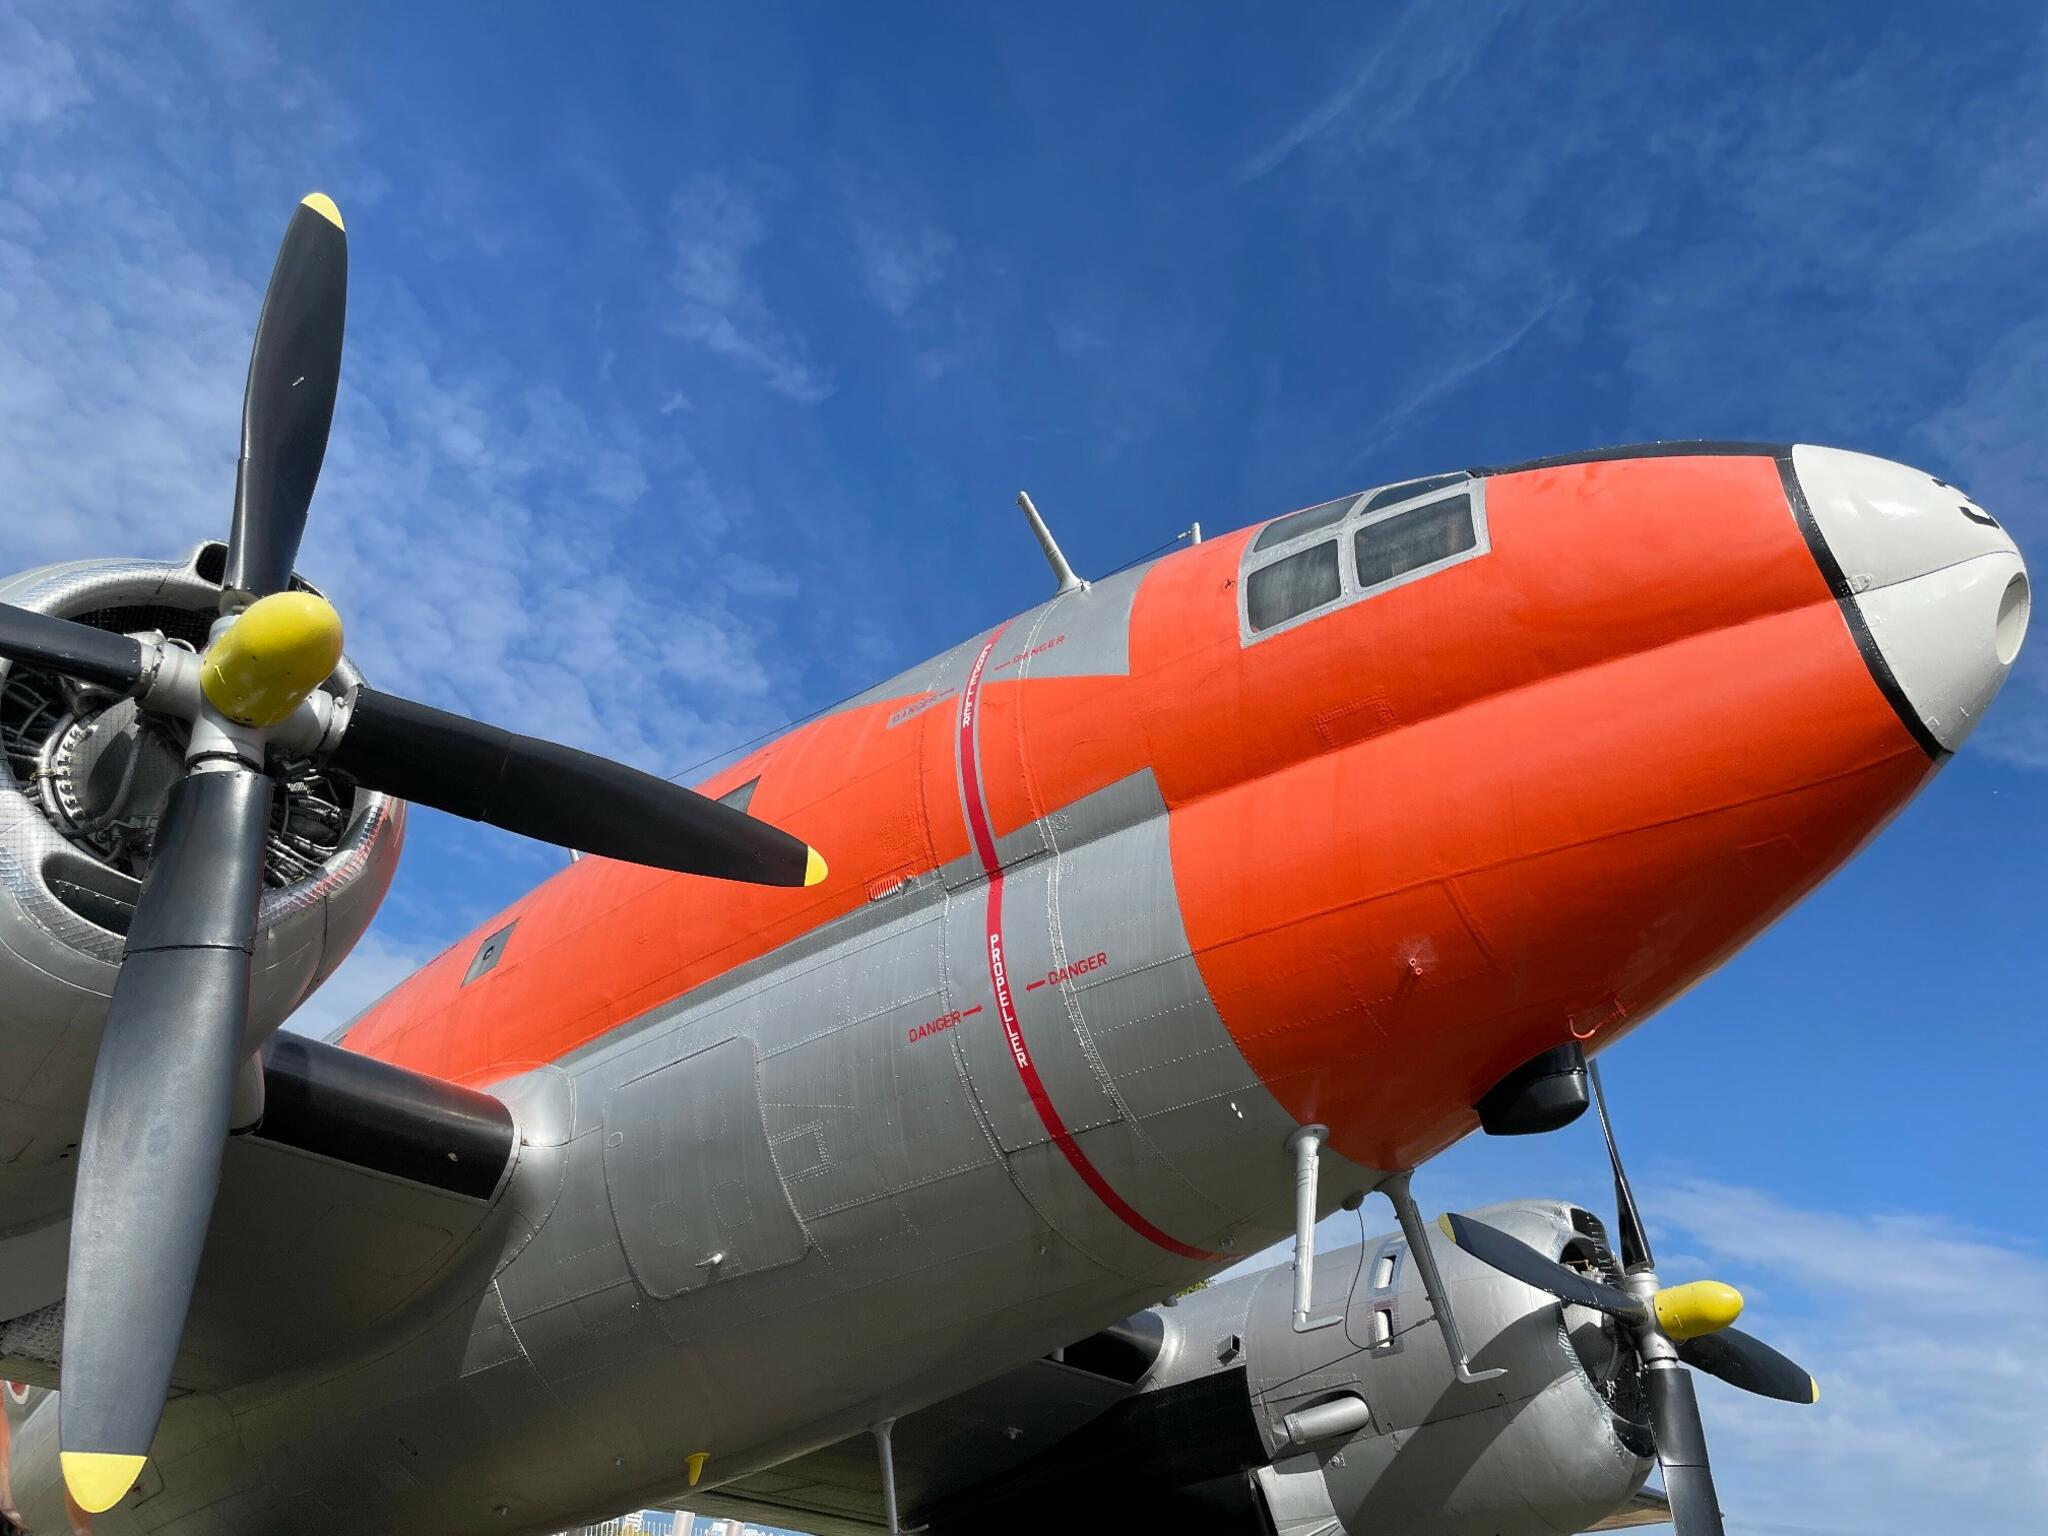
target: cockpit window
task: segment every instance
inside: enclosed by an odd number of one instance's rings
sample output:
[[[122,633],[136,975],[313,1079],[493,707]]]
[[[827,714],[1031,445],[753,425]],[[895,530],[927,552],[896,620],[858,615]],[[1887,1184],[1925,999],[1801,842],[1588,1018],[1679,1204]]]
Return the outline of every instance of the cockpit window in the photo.
[[[1315,621],[1334,609],[1435,574],[1491,551],[1484,478],[1461,473],[1418,479],[1289,514],[1264,528],[1243,551],[1240,583],[1241,640],[1249,644]]]
[[[1470,477],[1461,471],[1431,476],[1390,485],[1373,493],[1361,510],[1368,513],[1431,493],[1446,486],[1462,482]]]
[[[1354,537],[1357,578],[1362,589],[1369,590],[1407,574],[1431,567],[1475,548],[1477,541],[1470,496],[1459,495],[1419,506],[1362,526]]]
[[[1333,525],[1344,517],[1358,498],[1354,495],[1291,513],[1277,519],[1259,533],[1252,547],[1255,552],[1270,549],[1288,541]]]
[[[1246,596],[1249,625],[1254,632],[1266,630],[1338,599],[1342,589],[1338,540],[1331,539],[1268,564],[1252,572],[1247,581]]]

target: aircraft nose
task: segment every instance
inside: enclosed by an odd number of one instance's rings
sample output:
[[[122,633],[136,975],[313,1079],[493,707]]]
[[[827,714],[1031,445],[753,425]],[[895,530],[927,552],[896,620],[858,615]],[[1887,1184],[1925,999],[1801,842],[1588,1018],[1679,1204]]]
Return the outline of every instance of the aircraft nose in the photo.
[[[2000,524],[1962,492],[1919,470],[1892,461],[1836,449],[1799,445],[1792,450],[1793,465],[1816,531],[1840,573],[1838,594],[1865,631],[1857,636],[1879,679],[1923,741],[1953,752],[1975,728],[2005,679],[2025,637],[2031,606],[2029,582],[2020,552]]]

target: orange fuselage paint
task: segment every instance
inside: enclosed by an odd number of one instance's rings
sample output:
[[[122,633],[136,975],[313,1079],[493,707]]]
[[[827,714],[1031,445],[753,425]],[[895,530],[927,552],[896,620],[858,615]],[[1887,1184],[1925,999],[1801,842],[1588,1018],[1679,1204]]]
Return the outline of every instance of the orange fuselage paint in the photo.
[[[1793,517],[1773,458],[1761,455],[1620,458],[1494,475],[1485,488],[1491,552],[1246,645],[1236,588],[1250,529],[1174,555],[1148,571],[1131,608],[1128,675],[1036,677],[1005,661],[1025,626],[1008,626],[979,688],[980,787],[996,839],[1146,768],[1165,798],[1181,918],[1213,1000],[1247,1060],[1292,1115],[1329,1125],[1335,1148],[1374,1168],[1410,1167],[1472,1128],[1474,1099],[1515,1064],[1577,1032],[1602,1046],[1717,965],[1849,856],[1922,784],[1933,767],[1879,691]],[[795,730],[703,786],[714,795],[759,776],[750,810],[824,850],[832,876],[815,890],[749,889],[586,858],[480,928],[518,920],[517,941],[478,984],[461,986],[475,938],[432,962],[353,1026],[349,1047],[466,1084],[486,1084],[550,1061],[973,850],[957,778],[957,700],[879,699]]]

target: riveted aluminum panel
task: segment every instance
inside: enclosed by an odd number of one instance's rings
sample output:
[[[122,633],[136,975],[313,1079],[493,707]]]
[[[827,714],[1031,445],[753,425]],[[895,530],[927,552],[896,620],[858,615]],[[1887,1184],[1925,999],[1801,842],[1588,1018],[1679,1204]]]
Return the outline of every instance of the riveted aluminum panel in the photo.
[[[626,1082],[613,1092],[604,1115],[604,1170],[613,1216],[634,1276],[651,1295],[669,1298],[720,1280],[796,1262],[804,1255],[808,1240],[778,1176],[764,1125],[752,1040],[730,1039]]]

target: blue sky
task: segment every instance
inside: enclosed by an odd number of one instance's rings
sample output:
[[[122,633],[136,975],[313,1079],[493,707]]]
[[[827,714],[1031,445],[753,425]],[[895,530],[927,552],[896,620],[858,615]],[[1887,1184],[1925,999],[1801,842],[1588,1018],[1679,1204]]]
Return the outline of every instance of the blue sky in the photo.
[[[1704,16],[1630,5],[1201,8],[551,7],[0,4],[0,472],[11,567],[102,552],[167,553],[226,528],[247,339],[283,220],[308,187],[330,190],[348,215],[354,268],[345,392],[302,566],[340,600],[358,660],[384,686],[673,772],[872,681],[1042,597],[1047,581],[1010,499],[1028,486],[1085,575],[1151,550],[1197,519],[1218,529],[1406,475],[1613,442],[1685,436],[1815,440],[1903,458],[1964,486],[2031,550],[2048,548],[2041,428],[2048,411],[2048,43],[2039,6],[1725,5]],[[2048,1284],[2039,1041],[2048,649],[2036,643],[1980,736],[1868,853],[1738,960],[1606,1058],[1623,1132],[1665,1247],[1749,1288],[1755,1320],[1825,1377],[1829,1396],[1812,1415],[1707,1392],[1736,1532],[2033,1529],[2048,1489]],[[556,865],[549,850],[421,813],[379,928],[308,1017],[344,1016]],[[1420,1182],[1436,1204],[1541,1192],[1605,1201],[1596,1142],[1583,1128],[1539,1142],[1461,1146]]]

